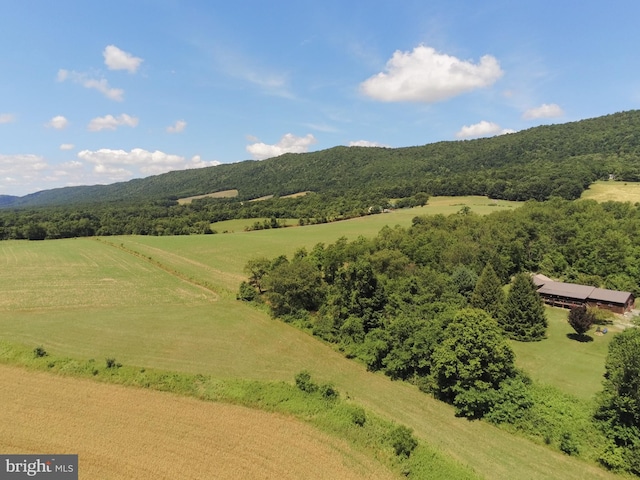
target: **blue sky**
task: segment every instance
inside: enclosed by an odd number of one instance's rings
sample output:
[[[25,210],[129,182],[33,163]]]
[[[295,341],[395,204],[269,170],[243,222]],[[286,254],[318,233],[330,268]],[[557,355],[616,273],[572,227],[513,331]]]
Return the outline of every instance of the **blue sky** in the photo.
[[[3,0],[0,15],[0,194],[19,195],[62,186],[112,183],[174,170],[271,157],[286,152],[307,152],[343,145],[398,147],[503,134],[549,123],[563,123],[640,107],[640,2],[633,0],[592,1],[588,0],[498,0],[240,1],[138,0],[98,2],[67,0]]]

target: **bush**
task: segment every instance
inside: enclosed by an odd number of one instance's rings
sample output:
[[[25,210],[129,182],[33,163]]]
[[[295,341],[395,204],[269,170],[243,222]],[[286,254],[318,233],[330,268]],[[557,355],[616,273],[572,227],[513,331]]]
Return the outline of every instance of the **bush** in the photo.
[[[361,427],[366,423],[366,414],[364,409],[360,407],[354,407],[351,412],[351,419],[354,424]]]
[[[295,382],[297,387],[302,391],[309,393],[315,393],[318,389],[318,385],[312,382],[310,373],[305,370],[298,373],[295,377]]]
[[[33,353],[35,358],[40,358],[48,356],[48,354],[45,349],[41,346],[37,346],[39,347],[34,348]]]
[[[561,451],[568,455],[579,455],[579,448],[577,443],[570,432],[564,432],[561,436],[560,444],[559,447]]]
[[[240,285],[238,293],[236,297],[238,300],[247,301],[255,301],[259,296],[258,292],[256,288],[244,280]]]
[[[112,357],[110,357],[105,359],[106,363],[106,368],[109,369],[118,368],[122,367],[122,364],[117,362],[116,363],[116,359]]]
[[[328,400],[335,400],[339,398],[339,393],[332,384],[324,384],[319,387],[320,394],[321,392],[322,397]]]
[[[412,430],[405,426],[401,425],[393,429],[390,434],[389,437],[390,442],[397,456],[405,457],[409,457],[418,444],[417,440],[412,436]]]

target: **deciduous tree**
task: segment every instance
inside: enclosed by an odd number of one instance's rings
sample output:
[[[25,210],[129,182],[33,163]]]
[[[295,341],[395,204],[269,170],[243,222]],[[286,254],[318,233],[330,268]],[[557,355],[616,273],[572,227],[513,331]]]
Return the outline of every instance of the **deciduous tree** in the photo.
[[[488,413],[499,396],[498,391],[502,382],[517,375],[514,363],[515,355],[502,334],[497,322],[481,309],[464,309],[457,313],[444,332],[444,339],[434,350],[431,376],[436,396],[455,405],[458,414],[471,418],[478,418]]]

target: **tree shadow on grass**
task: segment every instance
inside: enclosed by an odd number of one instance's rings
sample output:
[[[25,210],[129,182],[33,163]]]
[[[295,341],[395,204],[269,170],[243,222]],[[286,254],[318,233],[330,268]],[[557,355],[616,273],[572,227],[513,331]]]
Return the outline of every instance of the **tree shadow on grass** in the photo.
[[[593,342],[594,341],[593,337],[590,336],[585,334],[581,335],[576,333],[569,333],[565,335],[567,336],[567,338],[583,343]]]

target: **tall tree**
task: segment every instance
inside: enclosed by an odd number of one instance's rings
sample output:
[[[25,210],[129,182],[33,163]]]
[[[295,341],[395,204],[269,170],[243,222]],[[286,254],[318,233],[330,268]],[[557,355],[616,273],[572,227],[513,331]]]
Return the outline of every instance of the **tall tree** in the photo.
[[[640,329],[627,329],[613,338],[610,344],[605,366],[603,389],[598,398],[599,406],[595,416],[600,422],[606,435],[612,440],[612,445],[608,446],[609,451],[604,453],[601,459],[606,465],[610,460],[622,458],[624,462],[623,467],[638,475],[640,471]]]
[[[498,319],[500,316],[505,297],[500,280],[497,275],[491,264],[487,263],[479,277],[470,300],[471,307],[483,309],[495,319]]]
[[[494,403],[499,400],[499,389],[502,382],[517,375],[514,363],[515,355],[503,336],[496,321],[483,310],[475,309],[465,309],[458,312],[444,331],[444,339],[433,351],[431,377],[435,392],[438,397],[455,405],[458,414],[472,418],[482,417],[491,410]]]
[[[504,308],[499,320],[503,330],[510,339],[521,341],[539,341],[545,337],[547,325],[547,321],[543,303],[530,276],[524,272],[516,275],[506,299]]]

